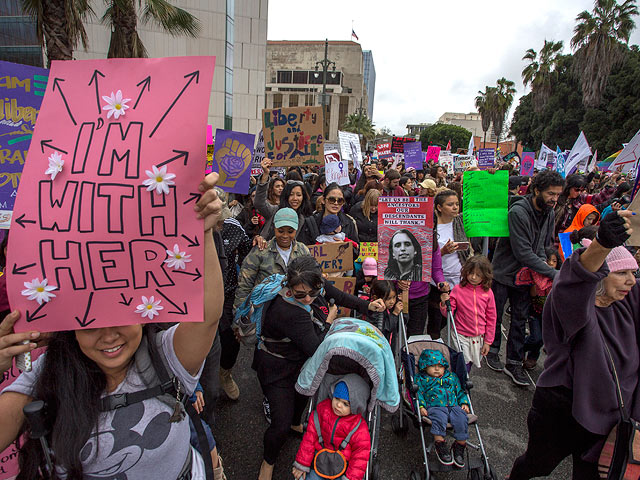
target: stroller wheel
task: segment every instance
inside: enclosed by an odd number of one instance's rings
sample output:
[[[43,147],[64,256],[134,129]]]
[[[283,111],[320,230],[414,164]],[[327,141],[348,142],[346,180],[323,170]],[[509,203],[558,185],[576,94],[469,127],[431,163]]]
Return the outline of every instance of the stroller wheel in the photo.
[[[473,469],[469,471],[469,477],[467,477],[471,480],[482,480],[487,478],[485,475],[483,478],[481,471],[482,466],[479,468]]]
[[[402,426],[400,422],[400,416],[403,414],[401,413],[398,415],[393,415],[391,419],[392,431],[397,435],[402,436],[406,434],[409,426],[407,422],[408,422],[408,418],[403,418]]]

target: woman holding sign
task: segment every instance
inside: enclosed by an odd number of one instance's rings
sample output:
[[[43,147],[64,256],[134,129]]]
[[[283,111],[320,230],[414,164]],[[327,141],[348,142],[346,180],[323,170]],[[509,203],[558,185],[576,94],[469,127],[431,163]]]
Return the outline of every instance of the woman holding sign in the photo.
[[[0,452],[24,432],[23,408],[35,399],[46,402],[50,444],[59,478],[131,478],[204,479],[203,457],[189,446],[190,428],[180,398],[194,392],[205,359],[215,337],[223,304],[222,295],[206,295],[204,299],[204,318],[202,322],[181,323],[153,336],[147,327],[139,324],[58,332],[51,336],[47,352],[33,362],[33,371],[24,373],[0,394]],[[200,185],[201,196],[196,205],[197,217],[204,220],[204,288],[206,292],[223,291],[222,273],[211,230],[218,221],[222,205],[214,189],[219,174],[211,173]],[[134,400],[130,394],[144,392],[148,381],[158,383],[158,374],[149,376],[153,347],[166,370],[182,393],[156,395]],[[21,478],[42,478],[38,472],[43,462],[42,446],[36,439],[26,439],[20,449]],[[125,403],[115,410],[111,401]],[[22,312],[14,311],[11,315],[18,319]]]

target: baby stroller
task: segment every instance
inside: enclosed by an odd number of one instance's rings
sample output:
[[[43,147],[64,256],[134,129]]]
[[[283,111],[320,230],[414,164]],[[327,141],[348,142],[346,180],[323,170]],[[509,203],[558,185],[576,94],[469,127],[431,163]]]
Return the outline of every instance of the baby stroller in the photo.
[[[440,351],[448,362],[452,373],[456,374],[462,387],[469,399],[470,414],[468,416],[470,430],[474,426],[477,437],[477,444],[467,441],[467,451],[465,464],[466,478],[473,480],[494,480],[498,478],[489,464],[474,410],[469,392],[472,386],[468,376],[462,352],[457,341],[458,350],[450,347],[452,335],[458,340],[458,336],[453,319],[453,315],[448,301],[447,304],[447,316],[448,324],[447,345],[441,340],[434,340],[428,335],[422,335],[412,336],[407,339],[403,318],[399,322],[399,332],[398,339],[404,343],[401,349],[401,364],[398,374],[403,402],[397,414],[392,417],[392,430],[398,435],[407,433],[408,427],[408,420],[411,419],[420,432],[424,462],[424,471],[413,470],[410,475],[410,480],[430,480],[432,472],[445,472],[457,469],[454,465],[447,466],[443,465],[437,460],[430,460],[428,455],[434,448],[433,440],[427,443],[425,439],[425,428],[430,427],[430,420],[419,415],[419,407],[417,393],[418,387],[413,380],[418,368],[418,361],[422,351],[428,349]],[[480,456],[470,455],[469,450],[480,451]],[[451,426],[447,425],[449,434]]]
[[[335,320],[325,338],[314,354],[304,365],[296,383],[296,389],[300,394],[311,397],[309,413],[313,410],[315,405],[329,397],[330,387],[339,377],[351,373],[357,374],[367,381],[371,392],[365,417],[368,425],[371,438],[371,450],[365,480],[376,480],[380,478],[377,452],[379,441],[381,407],[393,414],[400,404],[400,399],[394,360],[389,344],[379,330],[372,326],[369,322],[352,318],[340,318]]]

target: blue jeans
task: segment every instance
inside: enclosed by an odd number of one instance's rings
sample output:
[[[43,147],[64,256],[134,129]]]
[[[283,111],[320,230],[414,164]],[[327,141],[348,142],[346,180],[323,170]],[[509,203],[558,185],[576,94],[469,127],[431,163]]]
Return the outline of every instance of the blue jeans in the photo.
[[[432,423],[431,430],[431,434],[446,437],[446,431],[447,423],[451,423],[453,427],[455,439],[461,441],[469,439],[468,428],[468,419],[467,415],[460,406],[437,407],[436,406],[427,407],[428,416]]]
[[[529,317],[529,326],[530,334],[526,337],[524,345],[524,351],[527,355],[527,359],[538,360],[543,343],[542,334],[542,319],[541,314],[535,313]]]

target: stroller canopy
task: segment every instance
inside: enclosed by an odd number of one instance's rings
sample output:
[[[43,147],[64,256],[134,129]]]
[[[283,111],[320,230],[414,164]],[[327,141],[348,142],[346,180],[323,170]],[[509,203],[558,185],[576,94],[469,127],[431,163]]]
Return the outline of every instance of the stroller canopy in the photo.
[[[368,408],[369,412],[378,404],[389,412],[393,412],[398,408],[400,401],[394,358],[389,344],[381,332],[369,323],[365,321],[352,318],[341,318],[335,320],[325,338],[312,357],[307,360],[302,369],[296,384],[296,390],[301,394],[307,396],[315,395],[327,374],[331,360],[335,357],[345,357],[354,361],[366,371],[372,386]]]

